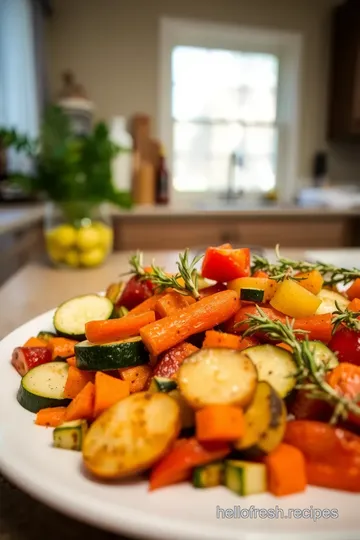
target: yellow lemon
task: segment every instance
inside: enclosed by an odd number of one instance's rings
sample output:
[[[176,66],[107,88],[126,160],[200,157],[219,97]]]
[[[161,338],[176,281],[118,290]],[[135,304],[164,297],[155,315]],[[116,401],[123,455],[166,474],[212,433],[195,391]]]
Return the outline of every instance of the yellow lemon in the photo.
[[[48,237],[52,243],[57,245],[58,247],[66,249],[71,247],[75,244],[76,240],[76,232],[75,228],[69,225],[64,224],[49,232]]]
[[[88,251],[80,254],[80,264],[86,267],[94,267],[100,265],[103,261],[105,257],[106,254],[103,249],[99,248],[95,248],[93,249]]]
[[[97,227],[100,234],[101,241],[101,245],[107,250],[111,250],[113,243],[113,232],[112,228],[107,226],[103,224],[98,224]]]
[[[97,247],[101,244],[101,235],[100,230],[93,226],[88,227],[80,228],[77,233],[77,237],[76,241],[78,248],[82,251],[88,251],[92,250]]]
[[[66,252],[62,249],[52,245],[50,242],[47,242],[47,252],[51,260],[58,263],[63,262],[66,254]]]
[[[65,256],[64,261],[68,266],[73,267],[78,267],[80,261],[78,252],[75,250],[71,250],[67,252]]]

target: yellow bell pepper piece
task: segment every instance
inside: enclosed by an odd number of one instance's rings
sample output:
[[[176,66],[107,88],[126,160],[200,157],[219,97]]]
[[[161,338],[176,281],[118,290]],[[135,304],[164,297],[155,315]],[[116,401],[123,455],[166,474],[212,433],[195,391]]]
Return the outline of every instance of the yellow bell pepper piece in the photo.
[[[321,299],[316,296],[303,287],[297,282],[291,279],[287,279],[280,283],[270,303],[273,308],[290,317],[295,318],[300,318],[313,315],[317,310],[321,303]]]
[[[248,277],[244,277],[233,280],[227,283],[227,288],[236,292],[240,298],[241,294],[241,289],[258,289],[264,291],[264,302],[268,302],[273,296],[276,290],[278,283],[272,279],[266,278]]]
[[[296,278],[303,278],[297,282],[303,287],[315,295],[319,294],[323,286],[324,280],[320,272],[316,269],[309,272],[300,273],[296,274]]]

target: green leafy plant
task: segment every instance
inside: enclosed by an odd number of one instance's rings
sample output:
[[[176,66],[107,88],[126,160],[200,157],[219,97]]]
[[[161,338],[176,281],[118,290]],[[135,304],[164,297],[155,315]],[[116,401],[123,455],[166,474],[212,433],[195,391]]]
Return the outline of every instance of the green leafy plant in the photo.
[[[102,122],[97,123],[90,134],[82,136],[74,135],[71,130],[69,119],[62,109],[56,106],[50,106],[45,110],[39,136],[36,140],[32,140],[14,130],[0,129],[0,139],[3,147],[26,153],[32,160],[34,167],[34,174],[26,176],[19,174],[12,174],[9,180],[15,184],[19,185],[30,194],[35,194],[68,207],[74,206],[79,201],[89,206],[103,202],[108,202],[126,208],[131,207],[131,198],[129,193],[116,191],[111,180],[111,161],[122,150],[111,142],[106,124]]]

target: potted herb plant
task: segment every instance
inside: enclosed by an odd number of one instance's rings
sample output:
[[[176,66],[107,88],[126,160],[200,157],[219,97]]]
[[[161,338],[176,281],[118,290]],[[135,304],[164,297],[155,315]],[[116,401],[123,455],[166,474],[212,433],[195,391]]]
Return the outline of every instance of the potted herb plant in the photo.
[[[56,106],[50,106],[44,114],[39,136],[36,140],[31,140],[13,130],[0,129],[0,139],[5,148],[12,148],[25,153],[32,159],[34,172],[30,175],[12,174],[10,180],[19,185],[29,193],[36,194],[47,201],[45,217],[45,236],[48,255],[56,266],[91,267],[100,265],[112,250],[113,234],[111,219],[106,203],[111,203],[123,208],[129,208],[131,204],[130,194],[116,191],[111,179],[111,164],[114,157],[121,149],[113,144],[109,137],[108,129],[105,123],[97,123],[89,134],[78,136],[72,132],[69,119],[62,109]]]

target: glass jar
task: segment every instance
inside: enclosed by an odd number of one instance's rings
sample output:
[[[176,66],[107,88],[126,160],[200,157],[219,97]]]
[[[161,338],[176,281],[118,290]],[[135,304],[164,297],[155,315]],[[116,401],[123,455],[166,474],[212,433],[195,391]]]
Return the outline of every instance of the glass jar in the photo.
[[[48,202],[46,206],[44,223],[47,254],[51,262],[57,267],[92,268],[102,265],[113,249],[113,232],[111,215],[106,205],[97,205],[79,201],[63,203]]]

